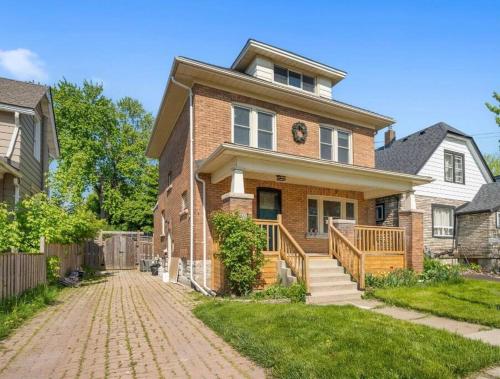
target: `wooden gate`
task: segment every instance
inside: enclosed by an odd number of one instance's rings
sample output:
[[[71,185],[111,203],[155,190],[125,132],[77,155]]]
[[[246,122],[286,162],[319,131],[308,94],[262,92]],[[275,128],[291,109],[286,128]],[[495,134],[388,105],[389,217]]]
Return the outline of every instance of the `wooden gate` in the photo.
[[[136,241],[131,236],[123,235],[114,235],[104,240],[103,251],[103,256],[105,269],[117,270],[128,269],[135,269],[136,261],[136,248],[137,250]]]

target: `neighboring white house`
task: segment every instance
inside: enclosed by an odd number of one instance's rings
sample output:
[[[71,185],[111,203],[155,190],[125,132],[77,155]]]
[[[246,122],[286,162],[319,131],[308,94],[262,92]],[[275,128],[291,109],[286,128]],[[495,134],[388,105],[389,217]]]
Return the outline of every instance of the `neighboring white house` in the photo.
[[[386,131],[386,137],[385,146],[376,150],[376,167],[382,169],[432,177],[435,181],[415,188],[416,208],[424,212],[424,246],[427,251],[433,253],[452,252],[456,247],[456,222],[455,212],[456,208],[472,201],[482,185],[494,182],[494,178],[487,165],[473,138],[462,132],[444,123],[439,123],[396,141],[394,130]],[[376,203],[377,217],[377,223],[381,225],[394,226],[398,225],[397,212],[400,202],[398,197],[378,198]]]

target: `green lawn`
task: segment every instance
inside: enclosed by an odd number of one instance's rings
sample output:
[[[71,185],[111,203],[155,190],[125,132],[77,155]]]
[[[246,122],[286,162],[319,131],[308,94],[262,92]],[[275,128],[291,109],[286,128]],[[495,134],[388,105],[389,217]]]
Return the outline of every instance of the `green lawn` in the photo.
[[[432,313],[432,314],[494,327],[500,327],[500,282],[484,281],[478,280],[466,279],[463,283],[457,284],[445,284],[425,286],[391,288],[385,289],[374,289],[373,296],[388,303],[395,305],[414,309]]]
[[[19,297],[14,297],[6,299],[0,302],[0,341],[10,335],[12,331],[19,327],[23,322],[30,318],[42,309],[53,303],[62,290],[63,289],[56,285],[41,285],[33,289],[27,291]]]
[[[313,306],[302,304],[268,304],[213,300],[204,302],[195,308],[194,314],[242,353],[269,370],[273,377],[288,378],[450,378],[462,377],[488,366],[500,363],[500,349],[443,331],[401,321],[350,306]]]

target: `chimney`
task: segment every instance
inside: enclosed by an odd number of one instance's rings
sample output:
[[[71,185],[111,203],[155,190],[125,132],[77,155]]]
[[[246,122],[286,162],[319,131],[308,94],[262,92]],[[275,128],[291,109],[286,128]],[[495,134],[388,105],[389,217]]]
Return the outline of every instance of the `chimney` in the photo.
[[[394,141],[396,137],[396,133],[395,132],[392,128],[392,126],[389,126],[388,130],[385,133],[385,147],[386,147],[390,146],[393,141]]]

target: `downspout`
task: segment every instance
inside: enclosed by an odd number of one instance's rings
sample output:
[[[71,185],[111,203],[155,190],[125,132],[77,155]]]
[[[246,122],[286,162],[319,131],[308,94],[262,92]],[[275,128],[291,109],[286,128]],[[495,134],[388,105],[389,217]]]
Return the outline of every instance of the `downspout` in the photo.
[[[206,222],[204,216],[203,219],[204,226],[203,233],[203,247],[204,251],[203,266],[204,284],[203,286],[196,282],[193,274],[194,264],[194,154],[193,147],[194,143],[193,130],[193,95],[191,87],[185,85],[179,82],[171,75],[171,79],[173,83],[187,90],[189,94],[189,134],[190,156],[190,180],[189,184],[190,188],[190,201],[189,203],[190,207],[189,211],[190,217],[190,281],[195,287],[198,290],[205,295],[209,295],[212,291],[206,288],[206,232],[205,228]],[[203,215],[205,215],[205,183],[203,182]]]

